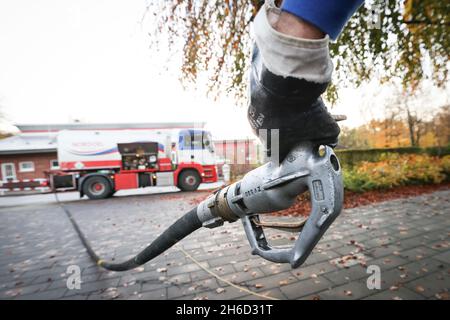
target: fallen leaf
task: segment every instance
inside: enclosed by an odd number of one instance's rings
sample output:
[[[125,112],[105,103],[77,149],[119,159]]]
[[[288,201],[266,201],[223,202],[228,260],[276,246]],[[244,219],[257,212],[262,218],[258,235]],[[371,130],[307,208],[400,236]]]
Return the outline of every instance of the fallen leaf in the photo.
[[[441,292],[443,293],[438,293],[434,296],[438,299],[441,300],[449,300],[449,293],[447,292]]]
[[[226,291],[224,288],[220,288],[220,287],[216,289],[216,293],[219,294],[220,294]]]
[[[424,289],[423,287],[419,285],[420,286],[416,286],[415,290],[418,292],[424,292],[425,291],[425,287]]]
[[[110,298],[113,299],[115,299],[119,297],[119,294],[117,288],[113,287],[112,287],[105,289],[104,295],[105,295]]]
[[[281,286],[286,285],[289,283],[287,280],[283,280],[279,282],[280,287]]]
[[[400,288],[397,286],[391,286],[390,289],[392,291],[396,291]]]

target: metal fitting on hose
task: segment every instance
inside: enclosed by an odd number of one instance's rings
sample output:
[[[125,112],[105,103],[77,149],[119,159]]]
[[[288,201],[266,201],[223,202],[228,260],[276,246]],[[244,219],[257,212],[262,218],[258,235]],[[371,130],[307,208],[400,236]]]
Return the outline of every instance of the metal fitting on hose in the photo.
[[[223,225],[224,221],[231,222],[236,222],[239,218],[231,209],[228,204],[227,197],[227,193],[230,186],[227,186],[217,191],[199,204],[197,208],[197,214],[200,221],[202,221],[202,226],[208,228],[214,228]]]

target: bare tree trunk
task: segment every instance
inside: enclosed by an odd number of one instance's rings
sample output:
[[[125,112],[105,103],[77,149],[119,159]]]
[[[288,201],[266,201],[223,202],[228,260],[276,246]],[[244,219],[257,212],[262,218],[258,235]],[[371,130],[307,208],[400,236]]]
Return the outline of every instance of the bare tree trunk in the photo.
[[[414,121],[413,116],[412,116],[408,106],[406,106],[407,116],[407,121],[409,132],[411,146],[415,147],[416,145],[415,135],[414,133],[415,129],[415,125]]]

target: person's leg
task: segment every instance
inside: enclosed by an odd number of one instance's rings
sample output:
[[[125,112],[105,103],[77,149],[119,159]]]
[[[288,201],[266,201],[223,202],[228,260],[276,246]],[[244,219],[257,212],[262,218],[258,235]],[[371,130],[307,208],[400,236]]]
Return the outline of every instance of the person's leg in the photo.
[[[252,68],[250,76],[250,105],[248,111],[248,119],[256,134],[261,134],[260,129],[279,129],[279,142],[280,160],[284,159],[288,152],[298,143],[302,141],[313,141],[317,144],[335,145],[340,131],[338,126],[325,107],[320,97],[330,82],[333,68],[328,49],[329,36],[323,29],[289,12],[283,11],[267,3],[260,11],[255,19],[254,27],[255,33],[255,44],[252,59]],[[297,0],[302,3],[308,0]],[[313,0],[308,2],[321,3]]]

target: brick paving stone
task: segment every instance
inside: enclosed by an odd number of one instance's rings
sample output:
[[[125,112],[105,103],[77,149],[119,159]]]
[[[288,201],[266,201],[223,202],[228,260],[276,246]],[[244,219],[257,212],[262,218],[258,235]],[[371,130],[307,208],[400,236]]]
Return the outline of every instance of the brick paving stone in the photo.
[[[318,278],[305,280],[295,282],[289,285],[283,286],[280,287],[280,290],[285,294],[288,299],[296,299],[313,294],[314,293],[322,291],[330,288],[333,284],[322,276],[319,276]]]
[[[215,278],[210,278],[200,281],[194,282],[189,284],[176,286],[171,286],[167,288],[168,292],[168,298],[170,299],[193,295],[201,296],[205,293],[209,291],[215,290],[221,286],[219,284]]]
[[[246,285],[253,290],[258,292],[273,288],[282,287],[286,286],[290,284],[298,282],[297,278],[290,272],[285,272],[276,274],[248,281],[244,281]]]
[[[424,260],[413,262],[403,265],[397,267],[386,271],[382,271],[381,276],[381,283],[382,289],[388,289],[392,286],[399,286],[414,280],[417,279],[423,279],[428,275],[435,272],[446,272],[448,267],[447,268],[439,261],[429,259],[431,260]]]
[[[167,288],[160,288],[162,289],[158,289],[150,291],[144,291],[139,293],[137,299],[138,300],[157,300],[166,299],[167,297]]]
[[[267,290],[266,290],[259,293],[265,295],[263,296],[268,296],[276,299],[285,300],[287,299],[286,295],[278,288],[274,288]],[[269,299],[265,299],[255,295],[250,295],[247,295],[237,299],[239,300],[265,300],[270,301]]]
[[[436,255],[438,253],[436,250],[423,246],[419,246],[417,247],[409,250],[403,251],[401,251],[400,256],[411,261],[421,260],[430,256]]]
[[[344,268],[337,271],[327,273],[322,276],[327,279],[335,285],[339,285],[353,281],[359,280],[363,278],[367,278],[369,276],[367,273],[367,268],[358,264],[348,268]]]
[[[204,298],[204,299],[213,300],[226,300],[237,299],[248,295],[248,293],[231,286],[219,286],[216,290],[212,291],[208,291],[200,294],[200,296]]]
[[[80,285],[80,289],[67,290],[64,296],[76,295],[89,293],[97,291],[105,290],[109,288],[114,288],[118,286],[119,284],[119,278],[114,278],[116,279],[110,279],[102,281],[97,281],[86,283],[81,283]]]
[[[397,267],[409,263],[409,261],[399,256],[395,255],[389,255],[380,258],[371,260],[368,264],[369,265],[376,265],[380,267],[382,271],[386,271]]]
[[[52,300],[59,299],[63,298],[64,295],[67,290],[66,288],[59,288],[57,289],[52,289],[43,291],[38,294],[22,294],[16,297],[16,300]]]
[[[446,251],[446,252],[441,253],[434,256],[433,258],[437,260],[444,262],[442,263],[450,264],[450,251]]]
[[[233,266],[236,270],[237,271],[242,271],[247,268],[259,267],[263,267],[267,265],[267,261],[259,257],[251,256],[253,257],[250,257],[246,260],[238,262],[235,264],[233,264]]]
[[[376,293],[367,297],[363,298],[365,300],[423,300],[423,296],[420,295],[408,289],[403,287],[398,287],[400,288],[393,288],[393,290],[386,290],[379,292]]]
[[[272,264],[265,265],[259,268],[265,273],[265,274],[269,276],[271,275],[278,274],[284,272],[293,270],[292,269],[292,267],[288,264],[282,264],[276,263],[278,264],[274,264],[270,263]]]
[[[447,293],[450,289],[450,274],[446,271],[439,271],[434,273],[433,273],[426,276],[409,282],[405,284],[405,288],[406,287],[415,292],[419,294],[428,298],[434,296],[439,293],[446,291]]]
[[[315,264],[336,258],[340,256],[339,254],[331,250],[329,250],[323,251],[323,250],[319,252],[315,252],[315,254],[311,254],[307,259],[303,265],[306,266]]]
[[[222,277],[226,280],[236,284],[239,284],[256,279],[262,278],[266,276],[266,274],[259,268],[251,268],[246,271],[231,273],[224,276]]]
[[[201,268],[200,266],[192,262],[188,264],[184,264],[179,266],[168,268],[167,274],[170,275],[175,275],[184,273],[188,273],[194,271],[200,270]],[[206,262],[202,262],[201,264],[206,267],[208,265]]]
[[[151,278],[153,279],[149,279],[137,280],[136,282],[141,284],[142,286],[142,291],[150,291],[169,287],[170,286],[178,286],[178,282],[173,284],[167,281],[163,278],[157,278],[159,279]],[[188,283],[184,283],[182,284],[186,284]]]
[[[310,278],[314,278],[318,276],[319,275],[327,274],[334,271],[338,271],[340,269],[335,265],[329,262],[331,261],[325,261],[320,263],[293,270],[291,272],[297,279],[302,280]]]
[[[373,294],[376,292],[376,289],[370,290],[367,287],[366,281],[354,281],[338,286],[337,286],[327,290],[319,292],[317,295],[322,300],[352,300],[361,299]]]

